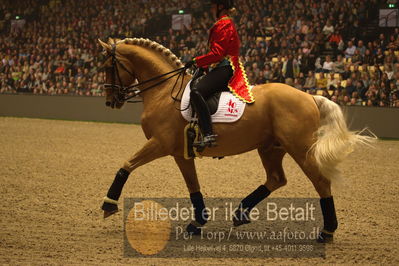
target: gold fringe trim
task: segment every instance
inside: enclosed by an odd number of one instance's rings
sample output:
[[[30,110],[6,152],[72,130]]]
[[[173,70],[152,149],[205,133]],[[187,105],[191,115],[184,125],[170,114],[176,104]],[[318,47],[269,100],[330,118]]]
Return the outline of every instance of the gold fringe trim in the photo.
[[[242,72],[244,79],[248,92],[251,101],[248,101],[239,95],[234,90],[231,86],[232,85],[228,84],[228,87],[235,97],[246,103],[251,103],[255,102],[255,100],[253,96],[252,89],[250,85],[244,68],[242,63],[240,59],[238,57],[238,61],[240,69]],[[233,73],[235,73],[236,69],[232,60],[230,56],[227,57],[233,69]]]

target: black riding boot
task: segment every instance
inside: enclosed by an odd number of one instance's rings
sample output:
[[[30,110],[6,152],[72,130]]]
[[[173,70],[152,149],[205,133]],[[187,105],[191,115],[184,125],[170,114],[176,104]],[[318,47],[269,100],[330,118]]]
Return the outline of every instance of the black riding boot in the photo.
[[[191,102],[196,113],[197,113],[199,122],[199,126],[203,135],[203,143],[201,143],[205,146],[211,147],[216,145],[216,135],[213,134],[213,132],[211,120],[211,116],[207,105],[204,99],[200,93],[194,89],[190,92]]]

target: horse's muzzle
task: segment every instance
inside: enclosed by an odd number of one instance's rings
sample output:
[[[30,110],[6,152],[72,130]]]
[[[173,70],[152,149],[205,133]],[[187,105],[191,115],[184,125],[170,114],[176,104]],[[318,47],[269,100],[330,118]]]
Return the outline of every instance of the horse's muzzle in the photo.
[[[112,108],[113,110],[115,108],[116,104],[114,101],[106,101],[105,105],[108,107]]]

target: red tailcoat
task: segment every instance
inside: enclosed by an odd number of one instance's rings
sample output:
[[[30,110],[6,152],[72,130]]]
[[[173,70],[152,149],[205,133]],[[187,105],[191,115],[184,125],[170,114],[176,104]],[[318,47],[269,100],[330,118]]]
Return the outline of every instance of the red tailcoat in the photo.
[[[254,101],[250,85],[249,85],[245,71],[239,59],[240,45],[240,40],[234,24],[231,18],[227,16],[222,16],[214,25],[210,30],[210,33],[208,42],[210,47],[210,51],[208,54],[196,57],[195,61],[198,67],[208,67],[219,62],[225,58],[229,60],[234,72],[233,75],[228,84],[230,91],[238,98],[247,103],[253,103]]]

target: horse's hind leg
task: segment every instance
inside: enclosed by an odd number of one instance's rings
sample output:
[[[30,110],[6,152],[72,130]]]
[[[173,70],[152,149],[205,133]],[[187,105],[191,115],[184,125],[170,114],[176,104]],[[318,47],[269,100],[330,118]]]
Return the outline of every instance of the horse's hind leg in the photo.
[[[327,242],[331,242],[333,239],[333,235],[338,225],[334,203],[333,198],[331,194],[331,184],[330,180],[321,174],[318,166],[312,152],[300,152],[296,153],[294,152],[290,153],[295,160],[310,180],[318,193],[320,197],[320,204],[322,212],[323,217],[324,225],[323,229],[318,238],[318,242],[326,243]],[[309,145],[306,147],[310,147]]]
[[[117,204],[122,191],[124,185],[127,180],[129,175],[132,171],[140,166],[145,164],[151,161],[156,159],[167,155],[163,150],[161,146],[157,140],[152,137],[140,150],[131,157],[117,173],[113,182],[108,191],[107,195],[104,199],[104,202],[102,206],[102,210],[104,211],[104,219],[111,215],[117,212],[118,210]]]
[[[269,149],[259,148],[258,151],[259,156],[260,156],[267,175],[267,179],[265,185],[268,189],[272,192],[285,185],[286,185],[287,181],[285,175],[282,165],[282,160],[286,153],[285,149],[278,144]]]
[[[186,228],[187,232],[197,235],[201,234],[201,228],[207,221],[208,215],[205,210],[205,206],[204,202],[203,197],[200,191],[200,186],[198,180],[194,162],[194,159],[186,160],[181,157],[174,157],[175,161],[177,164],[185,180],[185,182],[190,193],[190,197],[194,210],[195,217],[195,221],[192,221]]]
[[[261,158],[264,167],[266,172],[267,178],[265,184],[260,186],[254,191],[241,201],[240,206],[235,215],[233,219],[234,226],[237,226],[248,223],[250,222],[249,215],[250,211],[260,202],[270,195],[270,193],[281,187],[285,185],[287,181],[282,167],[282,160],[286,152],[278,143],[274,143],[274,145],[267,147],[262,147],[258,149],[258,153]]]

